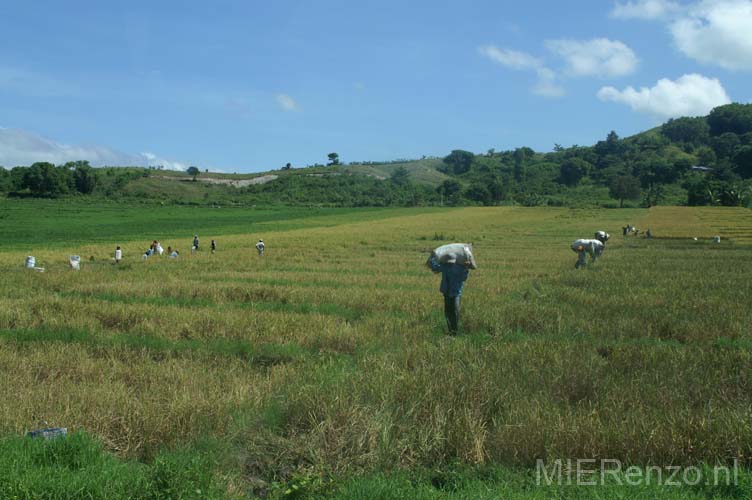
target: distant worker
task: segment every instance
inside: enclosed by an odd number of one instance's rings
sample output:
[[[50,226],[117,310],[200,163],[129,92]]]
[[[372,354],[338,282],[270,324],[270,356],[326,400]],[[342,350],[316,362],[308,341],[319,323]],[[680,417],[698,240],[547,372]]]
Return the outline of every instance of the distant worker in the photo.
[[[457,263],[455,258],[449,259],[444,262],[440,262],[435,253],[430,257],[428,262],[429,266],[434,273],[442,272],[442,278],[440,286],[440,291],[444,296],[444,313],[450,335],[457,335],[459,331],[459,327],[461,304],[461,297],[465,282],[469,275],[469,270],[473,265],[472,261],[468,259],[462,264]]]
[[[576,269],[586,266],[586,259],[589,254],[591,262],[595,262],[602,254],[605,248],[605,243],[610,237],[607,232],[601,231],[595,232],[595,239],[579,239],[573,242],[571,246],[572,250],[578,253],[578,259],[575,265]]]
[[[623,237],[625,237],[625,239],[627,235],[629,230],[629,226],[624,226],[622,227],[623,233]]]
[[[648,239],[652,239],[652,233],[650,228],[648,228],[646,232],[646,238]]]
[[[263,256],[264,251],[265,247],[264,241],[260,239],[255,246],[258,252],[259,257],[260,256]]]
[[[605,244],[608,239],[610,239],[610,235],[604,231],[597,231],[594,236],[597,240],[604,244]]]
[[[116,248],[114,256],[115,263],[119,263],[122,259],[122,251],[120,246],[116,246]]]
[[[212,239],[211,242],[210,247],[211,245],[211,254],[214,254],[216,250],[216,243],[214,239]]]
[[[192,252],[193,253],[199,250],[199,239],[197,234],[195,234],[193,239]]]

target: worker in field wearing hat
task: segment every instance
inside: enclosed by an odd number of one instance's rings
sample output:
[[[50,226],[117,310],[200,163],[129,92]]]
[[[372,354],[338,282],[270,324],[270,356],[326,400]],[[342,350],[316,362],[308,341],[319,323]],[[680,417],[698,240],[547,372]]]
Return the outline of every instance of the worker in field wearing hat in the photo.
[[[605,244],[608,239],[610,239],[610,235],[604,231],[596,231],[594,239],[579,239],[574,241],[571,246],[572,250],[578,253],[578,259],[575,265],[575,268],[580,268],[586,266],[586,259],[589,254],[591,262],[595,262],[602,254],[605,249]]]

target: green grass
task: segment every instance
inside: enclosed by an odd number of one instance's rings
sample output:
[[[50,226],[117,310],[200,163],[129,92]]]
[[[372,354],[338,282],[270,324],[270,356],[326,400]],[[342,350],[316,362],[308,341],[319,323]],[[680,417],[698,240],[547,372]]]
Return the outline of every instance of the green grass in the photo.
[[[637,481],[623,473],[604,476],[583,476],[581,482],[596,481],[598,486],[577,485],[576,477],[568,485],[566,473],[560,482],[546,484],[543,476],[534,471],[490,466],[470,467],[460,464],[450,464],[437,468],[355,476],[343,482],[336,481],[329,475],[311,471],[295,474],[286,481],[273,483],[262,492],[265,497],[279,499],[393,500],[402,499],[432,500],[535,499],[602,499],[606,498],[623,499],[634,498],[664,500],[681,499],[744,499],[752,496],[752,474],[743,470],[729,476],[718,474],[719,482],[715,485],[713,467],[699,467],[704,479],[696,485],[682,484],[663,486],[657,480],[668,481],[670,476],[642,470],[641,477],[650,477],[652,481]],[[218,485],[216,449],[200,447],[162,452],[147,464],[120,460],[105,451],[100,443],[82,431],[52,440],[11,437],[0,439],[0,497],[11,499],[145,499],[153,500],[230,498]],[[275,417],[265,416],[267,421]]]
[[[23,437],[10,437],[0,440],[0,499],[44,499],[55,500],[106,499],[110,500],[125,499],[165,500],[175,498],[198,499],[226,498],[226,493],[216,487],[210,457],[191,451],[164,452],[147,464],[119,460],[105,451],[100,443],[83,432],[78,432],[51,440],[34,439]]]
[[[114,244],[119,241],[143,240],[144,248],[154,239],[181,238],[184,242],[183,249],[189,249],[193,234],[199,233],[207,247],[211,238],[229,234],[252,233],[258,234],[304,228],[332,226],[349,222],[387,218],[412,213],[422,213],[438,209],[366,209],[262,207],[255,208],[243,207],[214,208],[202,206],[162,205],[149,201],[144,204],[66,200],[10,200],[0,198],[0,249],[9,250],[33,249],[40,246],[45,248],[81,243],[91,244],[100,243]]]
[[[118,334],[110,335],[95,334],[87,331],[67,330],[38,330],[10,330],[0,331],[0,342],[19,344],[36,342],[45,343],[76,343],[95,350],[124,348],[136,350],[148,350],[155,354],[178,356],[182,353],[202,353],[222,357],[235,357],[244,361],[250,365],[267,366],[291,362],[301,358],[306,354],[295,344],[266,344],[260,345],[247,342],[224,339],[214,339],[206,341],[183,339],[173,341],[158,337],[147,335]]]
[[[41,421],[85,432],[101,446],[82,461],[112,468],[83,479],[65,467],[56,483],[30,482],[28,497],[64,495],[73,487],[105,492],[103,484],[144,484],[145,490],[164,491],[152,481],[158,457],[178,456],[164,469],[181,484],[212,484],[219,497],[340,498],[745,498],[750,496],[752,377],[752,288],[749,261],[752,224],[748,210],[669,208],[616,210],[495,208],[394,210],[263,211],[250,230],[242,228],[253,210],[230,209],[212,225],[221,236],[219,252],[141,260],[139,248],[155,237],[166,243],[193,235],[182,226],[220,212],[190,207],[158,207],[124,207],[125,219],[114,218],[115,203],[91,206],[21,201],[4,212],[17,228],[37,218],[45,221],[0,254],[0,363],[6,378],[0,389],[0,435],[12,440]],[[612,458],[636,466],[740,463],[740,484],[729,488],[608,485],[539,487],[534,483],[536,462],[572,458]],[[424,268],[425,250],[451,240],[474,241],[480,268],[472,272],[463,299],[462,335],[446,337],[437,277]],[[576,271],[571,239],[589,235],[602,228],[614,235],[601,261]],[[627,222],[653,230],[654,239],[620,237],[619,228]],[[20,267],[29,247],[48,270],[44,273],[25,272]],[[266,227],[267,254],[262,258],[249,251],[257,238],[255,226]],[[88,256],[80,272],[68,272],[63,259],[72,252]],[[117,266],[108,261],[116,241],[125,249],[125,261]],[[208,476],[190,479],[196,459]],[[709,243],[714,234],[722,235],[722,244]],[[14,468],[9,480],[26,477]]]
[[[513,500],[556,499],[630,499],[634,498],[664,500],[724,498],[749,498],[752,493],[752,475],[743,471],[736,486],[726,486],[723,475],[719,486],[701,485],[695,486],[679,485],[663,486],[656,484],[658,476],[654,471],[651,484],[639,484],[624,475],[606,476],[601,484],[599,475],[594,476],[599,486],[577,486],[577,478],[568,486],[565,479],[559,484],[548,485],[540,483],[535,473],[523,470],[493,467],[473,468],[448,466],[440,469],[422,470],[411,475],[403,473],[381,474],[355,478],[336,488],[331,488],[319,497],[341,500],[395,500],[399,499],[438,500],[493,500],[501,498]],[[704,467],[703,472],[708,478],[712,478],[712,468]],[[592,476],[584,476],[582,482],[594,481]],[[310,479],[304,486],[314,484]],[[646,478],[648,472],[642,471]]]

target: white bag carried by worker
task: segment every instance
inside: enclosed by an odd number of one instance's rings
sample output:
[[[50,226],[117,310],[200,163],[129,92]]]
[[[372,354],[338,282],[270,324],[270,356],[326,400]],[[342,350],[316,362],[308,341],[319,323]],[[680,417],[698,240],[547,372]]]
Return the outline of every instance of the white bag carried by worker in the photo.
[[[81,260],[80,256],[76,255],[71,255],[69,258],[69,264],[71,269],[74,270],[80,270],[80,264]]]
[[[472,250],[472,244],[460,243],[454,243],[441,246],[435,249],[432,253],[437,258],[440,263],[456,263],[462,265],[469,263],[469,267],[473,269],[477,269],[477,265]]]

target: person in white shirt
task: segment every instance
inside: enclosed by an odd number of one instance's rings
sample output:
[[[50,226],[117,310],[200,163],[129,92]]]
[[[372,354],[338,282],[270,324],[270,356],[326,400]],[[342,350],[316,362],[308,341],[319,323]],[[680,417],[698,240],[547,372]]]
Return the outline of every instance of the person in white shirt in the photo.
[[[259,240],[255,246],[258,252],[259,257],[260,256],[263,256],[264,251],[265,247],[263,240]]]
[[[118,263],[122,260],[122,251],[120,246],[117,246],[115,252],[115,262]]]

